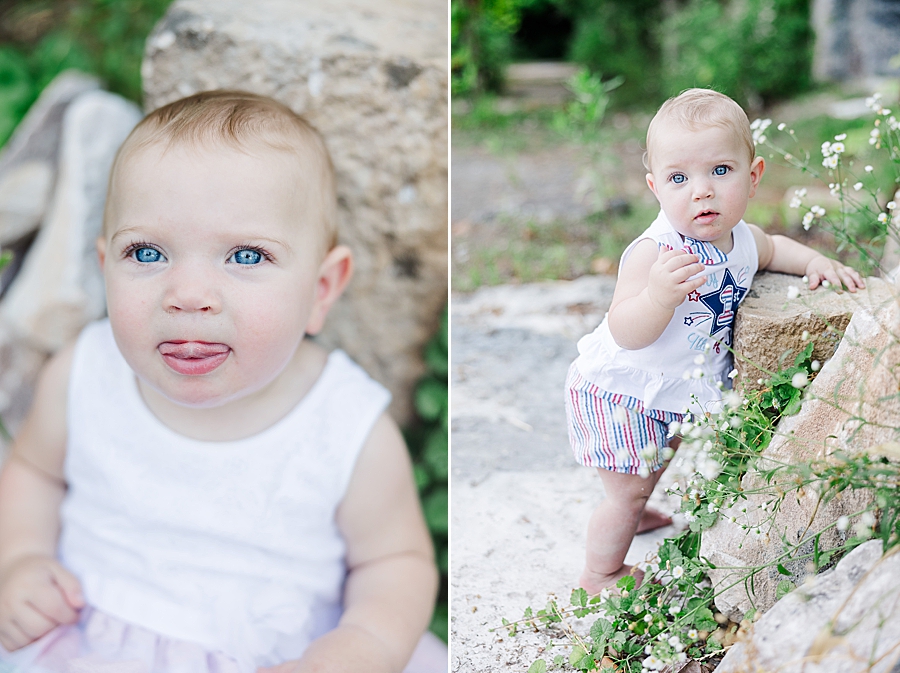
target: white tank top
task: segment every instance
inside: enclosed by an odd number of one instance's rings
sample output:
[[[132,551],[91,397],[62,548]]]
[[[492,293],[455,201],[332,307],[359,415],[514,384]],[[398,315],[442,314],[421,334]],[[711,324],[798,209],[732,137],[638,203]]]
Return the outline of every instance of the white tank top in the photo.
[[[608,314],[596,330],[579,340],[576,365],[582,376],[607,392],[627,395],[642,401],[646,408],[682,413],[688,408],[695,412],[712,410],[721,397],[718,381],[730,388],[729,373],[732,367],[732,359],[727,347],[731,346],[732,328],[736,309],[747,293],[758,267],[758,254],[753,234],[742,219],[733,230],[733,248],[727,255],[711,244],[684,237],[675,230],[661,211],[651,226],[626,249],[622,256],[620,269],[638,241],[648,238],[655,240],[660,248],[682,249],[700,256],[700,262],[706,265],[707,283],[688,296],[676,310],[671,321],[658,339],[646,348],[628,350],[620,347],[613,338],[608,327]],[[701,378],[694,378],[698,370],[704,374]]]
[[[335,523],[335,512],[344,495],[360,449],[389,401],[389,393],[339,350],[331,353],[323,372],[307,395],[287,416],[256,436],[237,441],[207,442],[186,438],[163,425],[144,404],[134,375],[117,349],[108,320],[90,324],[78,339],[72,367],[68,401],[68,438],[65,471],[69,489],[62,508],[61,560],[81,580],[87,602],[105,612],[168,637],[189,640],[230,655],[246,670],[299,657],[312,639],[335,627],[341,613],[345,545]]]

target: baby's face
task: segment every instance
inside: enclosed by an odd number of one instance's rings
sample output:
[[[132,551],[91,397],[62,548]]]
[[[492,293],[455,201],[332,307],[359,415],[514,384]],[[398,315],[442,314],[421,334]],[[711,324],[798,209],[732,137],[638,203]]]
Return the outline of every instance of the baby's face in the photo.
[[[688,129],[674,122],[668,122],[661,127],[656,135],[647,182],[672,225],[683,235],[730,249],[730,233],[745,214],[749,198],[753,197],[764,169],[764,163],[761,157],[750,160],[747,147],[731,129],[716,126],[695,130]]]
[[[196,407],[217,406],[264,388],[286,367],[307,330],[317,331],[317,282],[322,255],[316,224],[307,219],[300,171],[284,154],[260,150],[252,156],[227,148],[193,149],[175,146],[164,153],[158,146],[139,150],[118,169],[110,199],[106,231],[98,246],[106,283],[108,310],[116,341],[124,357],[141,380],[177,404]]]

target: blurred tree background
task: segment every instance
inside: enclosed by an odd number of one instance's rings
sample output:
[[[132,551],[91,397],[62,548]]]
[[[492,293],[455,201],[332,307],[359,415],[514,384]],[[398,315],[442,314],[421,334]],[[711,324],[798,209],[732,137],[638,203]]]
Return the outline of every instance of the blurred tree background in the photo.
[[[714,86],[744,105],[755,107],[809,89],[813,34],[809,22],[810,0],[543,0],[452,0],[451,29],[453,95],[467,95],[503,91],[504,67],[513,60],[565,60],[581,64],[606,78],[623,77],[623,83],[615,98],[616,106],[654,108],[667,98],[687,88]]]
[[[162,16],[172,0],[0,0],[0,145],[4,144],[18,123],[46,85],[63,70],[73,68],[100,76],[105,88],[140,104],[142,95],[140,69],[145,39],[158,19]]]
[[[61,71],[72,68],[99,76],[104,88],[142,105],[141,65],[146,38],[173,0],[0,0],[0,148],[5,143],[45,86]],[[427,372],[416,391],[415,404],[419,417],[405,432],[414,463],[415,475],[443,578],[440,598],[432,623],[432,630],[446,642],[448,625],[447,594],[448,555],[447,551],[448,507],[447,485],[448,453],[447,314],[425,352]]]

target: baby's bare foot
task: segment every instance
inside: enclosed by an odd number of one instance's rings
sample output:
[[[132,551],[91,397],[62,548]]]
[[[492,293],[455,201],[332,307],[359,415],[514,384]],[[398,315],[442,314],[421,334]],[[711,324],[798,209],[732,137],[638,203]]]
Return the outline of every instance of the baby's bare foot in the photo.
[[[636,531],[636,534],[652,531],[672,524],[672,519],[668,516],[658,511],[648,507],[644,509]]]
[[[607,574],[595,572],[585,568],[579,580],[579,586],[587,591],[590,596],[599,594],[602,589],[606,588],[613,587],[620,578],[629,575],[634,575],[636,582],[636,586],[639,586],[644,576],[644,572],[627,564],[623,564],[620,569],[612,573]]]

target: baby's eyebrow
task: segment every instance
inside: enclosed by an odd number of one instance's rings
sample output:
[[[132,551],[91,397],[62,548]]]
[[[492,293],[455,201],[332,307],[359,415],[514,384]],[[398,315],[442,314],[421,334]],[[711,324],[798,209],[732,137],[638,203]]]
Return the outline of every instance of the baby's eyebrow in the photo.
[[[140,228],[137,226],[130,226],[117,230],[112,236],[110,240],[111,242],[122,236],[140,231]]]

